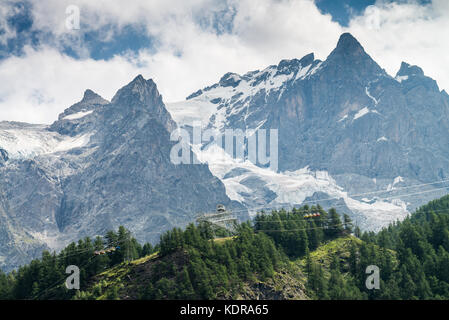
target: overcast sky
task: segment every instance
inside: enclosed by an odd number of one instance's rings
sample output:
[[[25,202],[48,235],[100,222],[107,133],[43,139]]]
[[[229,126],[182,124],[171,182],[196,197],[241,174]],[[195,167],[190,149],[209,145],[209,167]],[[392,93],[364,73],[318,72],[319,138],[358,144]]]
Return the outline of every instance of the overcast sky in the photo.
[[[181,101],[192,92],[216,82],[227,72],[245,73],[251,70],[262,69],[283,59],[299,58],[311,52],[318,58],[324,60],[336,44],[341,33],[350,32],[359,40],[369,54],[392,75],[396,74],[402,61],[421,66],[426,74],[436,79],[441,89],[449,89],[449,0],[386,1],[364,0],[153,0],[32,0],[26,1],[0,0],[0,120],[11,120],[38,123],[52,123],[63,110],[81,99],[85,89],[89,88],[108,99],[121,87],[128,83],[138,74],[155,81],[166,102]],[[80,11],[80,28],[76,30],[67,28],[67,19],[73,17],[70,5],[76,5]]]

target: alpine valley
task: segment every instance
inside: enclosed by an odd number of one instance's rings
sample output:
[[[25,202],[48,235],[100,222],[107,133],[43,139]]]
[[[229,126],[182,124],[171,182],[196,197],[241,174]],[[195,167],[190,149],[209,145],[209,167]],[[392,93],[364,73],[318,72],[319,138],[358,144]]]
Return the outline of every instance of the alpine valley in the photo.
[[[71,242],[87,236],[93,237],[124,225],[139,241],[156,243],[162,233],[174,227],[183,227],[195,220],[197,213],[214,211],[217,204],[224,204],[243,222],[261,210],[318,204],[327,209],[332,207],[349,215],[362,230],[378,230],[396,220],[402,220],[418,207],[447,193],[449,178],[449,95],[418,67],[403,62],[396,76],[390,75],[375,62],[352,35],[346,33],[341,36],[336,47],[324,61],[317,60],[312,53],[300,59],[283,60],[276,65],[243,74],[227,73],[217,82],[192,94],[184,101],[165,104],[154,82],[139,75],[108,101],[87,89],[81,101],[66,109],[52,125],[41,125],[0,121],[0,268],[8,272],[41,255],[43,250],[59,250]],[[226,129],[257,130],[278,129],[278,171],[233,158],[215,145],[190,144],[194,156],[201,160],[201,164],[172,164],[169,152],[177,142],[170,139],[171,132],[179,127],[191,129],[195,122],[201,122],[202,128],[224,133]]]

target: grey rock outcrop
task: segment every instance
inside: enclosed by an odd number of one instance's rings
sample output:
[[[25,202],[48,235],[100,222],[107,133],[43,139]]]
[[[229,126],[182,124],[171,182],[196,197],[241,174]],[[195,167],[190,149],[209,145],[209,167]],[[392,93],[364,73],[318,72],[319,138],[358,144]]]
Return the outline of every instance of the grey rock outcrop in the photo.
[[[118,91],[110,103],[88,89],[85,93],[82,101],[69,108],[51,126],[34,126],[23,124],[4,123],[0,128],[4,141],[13,141],[17,144],[7,144],[11,152],[0,149],[0,226],[0,266],[6,270],[11,270],[39,255],[43,249],[57,249],[70,242],[86,236],[93,237],[122,225],[130,229],[139,240],[155,242],[163,231],[195,221],[196,214],[215,210],[217,204],[221,203],[231,208],[242,209],[241,205],[230,200],[221,181],[213,176],[206,165],[173,164],[170,160],[170,149],[177,141],[170,141],[170,133],[177,127],[165,107],[154,81],[138,76],[130,83]],[[30,139],[23,149],[18,148],[24,135]],[[246,217],[242,211],[239,217]]]
[[[403,63],[395,77],[391,76],[368,55],[362,46],[351,34],[345,33],[340,38],[336,47],[324,61],[316,60],[311,53],[300,59],[284,60],[263,70],[252,71],[243,75],[228,73],[217,83],[200,90],[188,97],[185,102],[186,107],[203,106],[199,110],[210,114],[207,127],[223,131],[227,129],[279,129],[279,172],[283,173],[308,168],[312,171],[326,171],[335,180],[337,185],[350,193],[370,193],[366,203],[370,203],[373,197],[384,198],[388,203],[398,198],[409,211],[447,192],[449,173],[449,97],[445,91],[440,91],[436,81],[426,76],[420,67]],[[265,207],[273,206],[273,194],[267,193]],[[242,173],[242,180],[236,179],[234,171],[232,186],[248,177]],[[379,228],[368,219],[364,228]],[[245,198],[248,208],[253,206],[254,200]],[[281,183],[272,186],[272,190],[280,189]],[[354,217],[366,214],[361,210]],[[239,195],[247,197],[247,190]],[[250,190],[262,192],[253,186]],[[177,103],[176,110],[180,109],[181,103]],[[282,195],[278,193],[278,205]],[[182,116],[177,121],[182,124]],[[305,200],[303,196],[296,198]]]

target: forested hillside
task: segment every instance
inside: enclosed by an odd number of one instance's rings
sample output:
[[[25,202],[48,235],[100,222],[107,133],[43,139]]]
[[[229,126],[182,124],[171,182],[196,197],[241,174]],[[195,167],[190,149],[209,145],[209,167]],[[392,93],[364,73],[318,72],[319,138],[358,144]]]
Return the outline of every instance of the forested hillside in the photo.
[[[149,244],[141,246],[123,226],[116,232],[110,231],[103,239],[99,237],[93,241],[87,238],[71,244],[59,254],[45,252],[41,258],[9,274],[0,273],[0,299],[449,299],[449,195],[441,199],[433,201],[402,222],[394,224],[378,233],[362,233],[345,214],[342,219],[333,208],[327,212],[320,207],[304,207],[290,211],[274,211],[270,214],[260,214],[253,221],[237,225],[233,233],[206,223],[198,225],[191,224],[183,230],[176,228],[161,236],[160,243],[154,248]],[[66,266],[74,264],[81,268],[81,290],[67,290],[64,285]],[[380,268],[380,289],[368,290],[366,286],[366,266],[374,265]],[[106,249],[103,255],[94,253]]]
[[[449,299],[449,195],[440,199],[435,200],[420,208],[410,217],[376,234],[372,233],[365,234],[361,237],[367,244],[368,248],[378,247],[392,249],[396,252],[398,264],[393,270],[386,266],[382,277],[383,287],[376,296],[393,299]],[[373,259],[377,258],[378,250],[373,250]]]

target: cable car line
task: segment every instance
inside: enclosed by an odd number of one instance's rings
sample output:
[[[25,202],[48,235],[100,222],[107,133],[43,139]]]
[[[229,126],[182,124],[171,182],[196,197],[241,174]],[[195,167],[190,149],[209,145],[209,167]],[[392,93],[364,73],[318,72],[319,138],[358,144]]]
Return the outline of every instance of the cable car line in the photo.
[[[278,209],[280,210],[288,208],[299,208],[305,204],[309,203],[318,204],[319,204],[320,201],[337,200],[341,199],[341,197],[334,197],[336,198],[332,198],[307,201],[302,202],[300,205],[293,205],[289,204],[279,205],[276,207],[267,206],[261,207],[249,207],[245,210],[243,210],[231,211],[234,213],[242,212],[246,212],[250,210],[261,209],[267,209],[273,211]],[[436,188],[419,192],[407,194],[397,195],[386,197],[381,197],[375,199],[377,200],[384,200],[410,196],[428,193],[449,188],[449,186],[446,187]],[[348,207],[346,206],[348,205],[345,204],[341,205],[332,206],[333,208],[344,207]]]

